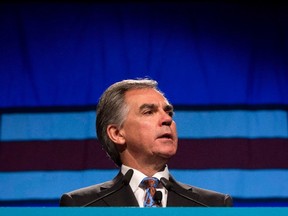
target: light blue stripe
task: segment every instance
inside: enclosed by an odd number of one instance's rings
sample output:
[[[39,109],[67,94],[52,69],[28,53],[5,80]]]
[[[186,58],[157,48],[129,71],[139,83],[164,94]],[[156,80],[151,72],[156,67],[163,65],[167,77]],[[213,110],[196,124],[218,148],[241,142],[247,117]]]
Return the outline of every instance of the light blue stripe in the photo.
[[[243,198],[271,198],[275,197],[282,198],[288,198],[288,170],[198,170],[171,170],[172,175],[179,181],[196,186],[229,194],[234,197]],[[111,179],[117,174],[118,170],[90,170],[88,171],[71,171],[23,172],[8,172],[0,173],[1,184],[0,185],[0,200],[36,199],[57,199],[65,192],[106,181]]]
[[[232,137],[247,138],[273,138],[277,137],[282,138],[288,138],[288,123],[287,112],[283,111],[193,111],[178,111],[175,116],[175,120],[177,124],[178,133],[180,138],[228,138]]]
[[[1,139],[2,141],[33,140],[55,140],[78,139],[88,139],[96,137],[95,126],[95,112],[90,111],[90,112],[59,113],[27,114],[6,114],[2,116]]]
[[[227,193],[239,198],[256,198],[279,197],[288,198],[288,170],[172,170],[172,174],[177,177],[177,180],[183,182],[187,182],[196,186],[218,191],[223,193]]]
[[[6,200],[29,199],[56,199],[60,198],[61,194],[78,188],[83,187],[110,180],[112,178],[117,174],[118,170],[89,170],[87,171],[59,171],[17,172],[4,172],[0,173],[0,200]]]
[[[237,138],[288,138],[288,131],[287,112],[278,110],[279,111],[175,111],[175,119],[177,126],[179,138],[228,138],[232,137]],[[89,111],[91,112],[59,113],[31,114],[5,114],[2,116],[1,141],[34,140],[50,140],[81,139],[92,139],[96,138],[95,127],[95,111]]]

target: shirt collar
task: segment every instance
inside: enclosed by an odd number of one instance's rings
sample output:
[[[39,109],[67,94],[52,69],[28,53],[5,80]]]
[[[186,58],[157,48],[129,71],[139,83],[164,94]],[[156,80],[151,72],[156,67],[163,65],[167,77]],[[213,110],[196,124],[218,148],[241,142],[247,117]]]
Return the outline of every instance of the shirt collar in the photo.
[[[123,175],[130,169],[132,169],[134,172],[129,184],[133,192],[135,192],[138,188],[140,184],[143,179],[143,178],[147,177],[146,175],[139,171],[128,166],[124,165],[121,166],[121,171]],[[160,180],[163,177],[167,179],[169,179],[169,172],[168,167],[169,166],[165,165],[165,168],[161,171],[154,174],[153,177],[155,177]]]

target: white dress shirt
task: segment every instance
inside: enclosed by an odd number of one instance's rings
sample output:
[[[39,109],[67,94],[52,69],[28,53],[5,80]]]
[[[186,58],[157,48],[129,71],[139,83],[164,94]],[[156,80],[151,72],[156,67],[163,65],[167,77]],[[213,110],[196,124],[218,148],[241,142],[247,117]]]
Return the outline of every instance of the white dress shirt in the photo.
[[[122,165],[121,167],[121,171],[124,176],[129,169],[133,169],[134,172],[129,184],[139,204],[139,207],[143,207],[144,201],[145,191],[143,188],[139,187],[142,180],[147,176],[137,170],[132,168],[125,165]],[[168,191],[161,185],[163,184],[159,184],[159,188],[156,189],[157,191],[161,191],[162,193],[162,200],[161,202],[163,207],[166,207],[167,205],[167,201]],[[167,179],[169,179],[169,171],[167,165],[166,165],[164,170],[159,172],[158,172],[152,176],[160,180],[163,177]]]

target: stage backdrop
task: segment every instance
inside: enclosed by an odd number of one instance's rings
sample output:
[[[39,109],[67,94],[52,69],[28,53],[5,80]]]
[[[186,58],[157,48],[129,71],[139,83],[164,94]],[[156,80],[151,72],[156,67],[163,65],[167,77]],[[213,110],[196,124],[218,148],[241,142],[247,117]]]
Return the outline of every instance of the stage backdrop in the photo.
[[[288,14],[285,5],[261,4],[207,3],[124,3],[114,4],[94,3],[49,4],[29,3],[0,5],[0,178],[0,206],[57,206],[62,193],[111,179],[117,172],[116,166],[105,156],[95,135],[95,108],[101,93],[113,82],[128,78],[149,77],[158,80],[160,88],[175,107],[175,120],[178,126],[179,152],[168,164],[172,173],[179,181],[232,195],[236,206],[288,206],[288,108]]]

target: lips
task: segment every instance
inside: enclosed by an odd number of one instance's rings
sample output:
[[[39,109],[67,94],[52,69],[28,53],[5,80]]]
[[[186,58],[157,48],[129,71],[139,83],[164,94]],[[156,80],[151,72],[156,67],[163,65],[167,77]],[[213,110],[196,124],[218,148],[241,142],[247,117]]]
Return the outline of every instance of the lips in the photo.
[[[169,139],[173,139],[173,138],[172,134],[168,133],[166,133],[161,135],[157,138],[164,138]]]

